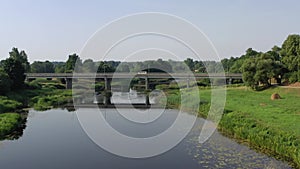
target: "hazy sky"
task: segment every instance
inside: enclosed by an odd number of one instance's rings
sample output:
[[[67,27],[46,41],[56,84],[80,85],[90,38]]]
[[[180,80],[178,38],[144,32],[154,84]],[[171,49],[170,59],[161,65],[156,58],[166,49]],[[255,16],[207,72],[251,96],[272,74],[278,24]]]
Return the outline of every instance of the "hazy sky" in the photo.
[[[173,14],[188,20],[200,28],[210,39],[217,49],[221,57],[240,56],[247,48],[251,47],[260,51],[267,51],[275,45],[281,45],[284,39],[291,33],[300,33],[300,0],[199,0],[188,1],[164,0],[153,0],[119,1],[113,0],[105,1],[53,0],[8,0],[6,1],[0,1],[0,59],[6,58],[12,47],[17,47],[26,51],[31,62],[35,60],[49,60],[66,61],[67,55],[75,52],[79,53],[81,49],[90,36],[101,27],[107,23],[122,16],[140,12],[161,12]]]

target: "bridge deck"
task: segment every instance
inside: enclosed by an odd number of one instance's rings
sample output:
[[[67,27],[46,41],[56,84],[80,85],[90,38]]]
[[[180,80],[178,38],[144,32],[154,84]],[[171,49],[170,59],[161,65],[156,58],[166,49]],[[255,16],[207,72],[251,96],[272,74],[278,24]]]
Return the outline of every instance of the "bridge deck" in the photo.
[[[195,79],[202,78],[213,78],[242,79],[242,74],[231,74],[213,73],[214,74],[201,73],[151,73],[141,74],[135,73],[26,73],[26,78],[76,78],[80,79],[87,78],[85,79],[106,78],[126,78],[126,79],[135,77],[146,78],[176,78],[174,79],[183,78],[183,79],[190,78],[197,78]]]

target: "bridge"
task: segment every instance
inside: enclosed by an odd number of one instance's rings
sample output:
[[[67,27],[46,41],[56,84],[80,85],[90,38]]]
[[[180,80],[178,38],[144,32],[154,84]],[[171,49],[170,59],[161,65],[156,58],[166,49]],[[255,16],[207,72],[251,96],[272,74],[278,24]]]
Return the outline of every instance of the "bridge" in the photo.
[[[205,73],[151,73],[144,72],[132,73],[121,73],[115,72],[117,73],[26,73],[26,79],[29,81],[38,78],[46,78],[53,79],[51,78],[65,79],[66,81],[66,88],[71,90],[72,86],[72,79],[104,79],[105,83],[105,88],[109,90],[109,84],[111,80],[111,79],[115,78],[116,79],[130,79],[134,77],[139,78],[145,79],[145,85],[147,90],[148,88],[148,83],[149,79],[163,79],[167,78],[178,79],[182,79],[187,81],[187,87],[189,87],[189,81],[192,79],[203,79],[207,78],[216,79],[225,79],[228,81],[228,85],[232,83],[232,80],[236,79],[241,80],[242,78],[242,74],[228,73],[224,74],[220,73],[213,73],[209,74]]]

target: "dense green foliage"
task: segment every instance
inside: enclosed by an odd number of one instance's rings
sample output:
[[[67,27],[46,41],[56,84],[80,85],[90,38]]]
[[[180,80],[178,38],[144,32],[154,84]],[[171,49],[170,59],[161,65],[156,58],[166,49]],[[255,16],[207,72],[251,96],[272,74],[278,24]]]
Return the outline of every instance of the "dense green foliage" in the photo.
[[[65,104],[73,102],[72,101],[72,91],[70,90],[66,90],[56,89],[48,90],[42,89],[42,90],[38,92],[43,93],[42,95],[38,95],[30,99],[30,105],[36,110],[43,110],[52,109],[50,108],[61,106]]]
[[[5,60],[2,60],[1,62],[1,66],[4,71],[5,72],[6,72],[9,77],[11,84],[11,88],[12,90],[21,89],[24,87],[24,83],[25,77],[24,73],[30,71],[30,68],[29,63],[27,60],[27,56],[25,52],[23,51],[19,52],[17,48],[13,48],[11,52],[9,53],[10,57]]]
[[[48,61],[43,62],[39,61],[36,61],[32,63],[31,66],[31,72],[34,73],[53,73],[55,72],[55,68],[53,63]]]
[[[272,84],[268,81],[272,78],[276,78],[277,79],[282,76],[283,76],[283,71],[282,73],[283,66],[280,62],[280,61],[276,60],[276,55],[271,55],[272,52],[267,53],[258,53],[254,56],[250,57],[244,61],[243,66],[242,64],[243,79],[246,85],[247,85],[253,88],[253,89],[257,89],[260,83],[261,84],[265,86],[269,86]]]
[[[7,97],[3,96],[0,96],[0,114],[2,113],[15,111],[17,109],[22,107],[22,103],[18,102],[19,101],[12,100]]]
[[[69,57],[65,65],[65,71],[66,73],[70,73],[74,71],[76,64],[79,66],[83,65],[82,64],[82,62],[80,58],[77,54],[71,54],[73,55],[69,55]]]
[[[295,82],[300,81],[300,69],[299,71],[300,63],[300,35],[289,35],[280,48],[276,46],[272,48],[272,50],[265,53],[259,52],[254,53],[243,62],[242,67],[243,78],[246,84],[251,87],[255,89],[258,87],[259,83],[265,86],[269,86],[271,84],[267,81],[272,78],[279,80],[283,78],[291,83]],[[248,50],[245,54],[248,55]]]
[[[11,90],[11,84],[12,84],[11,80],[8,75],[4,70],[3,68],[0,68],[0,95],[3,95]]]
[[[282,57],[282,62],[285,64],[288,71],[287,77],[290,77],[290,80],[291,82],[300,81],[300,40],[300,36],[298,35],[290,35],[284,42],[281,49],[280,53]]]
[[[17,129],[19,124],[21,123],[22,119],[20,114],[16,113],[3,113],[5,114],[0,114],[0,139],[4,137],[6,135],[11,133],[16,129]]]

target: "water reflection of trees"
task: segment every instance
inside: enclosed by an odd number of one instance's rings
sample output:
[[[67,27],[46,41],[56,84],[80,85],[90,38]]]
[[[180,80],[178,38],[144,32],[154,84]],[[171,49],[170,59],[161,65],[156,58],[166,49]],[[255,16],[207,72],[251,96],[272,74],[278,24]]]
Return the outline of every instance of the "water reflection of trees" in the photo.
[[[23,111],[19,114],[21,114],[21,122],[15,130],[11,133],[0,138],[0,140],[17,140],[23,136],[23,133],[26,127],[27,119],[28,115],[28,111]]]

